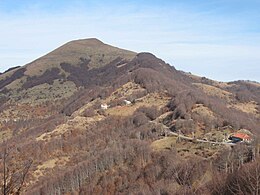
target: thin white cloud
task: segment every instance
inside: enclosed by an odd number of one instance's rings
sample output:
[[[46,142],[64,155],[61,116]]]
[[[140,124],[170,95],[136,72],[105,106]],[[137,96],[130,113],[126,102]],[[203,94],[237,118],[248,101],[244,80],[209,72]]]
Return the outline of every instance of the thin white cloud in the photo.
[[[140,52],[147,51],[154,53],[180,69],[221,80],[246,79],[252,79],[260,81],[259,75],[254,76],[256,71],[260,74],[257,65],[260,56],[259,33],[243,33],[246,23],[240,24],[237,19],[217,17],[209,12],[194,12],[177,7],[175,8],[156,8],[146,7],[147,9],[137,7],[131,4],[127,6],[117,6],[112,9],[105,6],[100,6],[93,8],[89,8],[82,6],[67,7],[57,13],[53,12],[48,13],[44,11],[39,10],[40,5],[32,6],[27,10],[11,16],[4,14],[1,15],[0,24],[1,28],[0,35],[0,72],[12,66],[23,65],[67,42],[71,40],[92,37],[96,37],[110,44],[120,47]],[[232,75],[231,69],[229,74],[215,74],[217,69],[219,72],[223,66],[228,66],[231,64],[236,64],[235,70],[240,74]],[[245,72],[245,65],[253,67]],[[253,75],[250,71],[255,71]]]

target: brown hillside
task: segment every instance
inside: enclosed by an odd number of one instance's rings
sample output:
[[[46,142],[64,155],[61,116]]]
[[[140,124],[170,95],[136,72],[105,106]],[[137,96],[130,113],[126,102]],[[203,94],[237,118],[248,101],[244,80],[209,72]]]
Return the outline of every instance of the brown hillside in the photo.
[[[88,66],[91,68],[96,68],[101,67],[119,57],[129,60],[133,58],[136,54],[136,53],[129,51],[121,49],[105,44],[97,39],[86,39],[73,41],[69,42],[55,50],[31,63],[26,66],[27,70],[25,74],[30,76],[34,75],[38,75],[46,70],[52,68],[57,67],[63,62],[75,65],[82,63],[81,59],[86,60],[90,60]]]
[[[260,102],[259,85],[242,81],[223,83],[181,72],[150,53],[135,53],[107,45],[96,39],[88,39],[70,42],[33,62],[25,66],[10,70],[0,75],[0,154],[9,153],[5,160],[11,179],[6,181],[12,186],[10,193],[14,194],[21,187],[21,194],[35,195],[50,194],[246,194],[249,186],[256,186],[255,174],[259,174],[259,146],[257,137],[260,131],[259,106]],[[234,144],[228,143],[228,136],[238,132],[248,132],[253,141]],[[0,158],[0,170],[3,170],[4,158]],[[3,172],[0,171],[0,180],[3,184]],[[237,178],[247,178],[242,184]],[[256,188],[250,188],[254,194]]]

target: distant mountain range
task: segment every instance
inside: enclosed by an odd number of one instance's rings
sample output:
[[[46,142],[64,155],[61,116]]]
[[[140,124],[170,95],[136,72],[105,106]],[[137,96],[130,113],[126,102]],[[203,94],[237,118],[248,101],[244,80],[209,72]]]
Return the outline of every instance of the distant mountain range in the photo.
[[[9,176],[17,179],[12,187],[12,193],[19,190],[24,194],[194,194],[225,194],[243,192],[244,188],[234,188],[243,184],[235,183],[233,189],[225,185],[231,185],[233,180],[241,175],[234,175],[235,170],[246,169],[251,171],[259,164],[259,146],[256,142],[260,132],[260,83],[248,81],[220,82],[180,71],[150,53],[137,53],[108,45],[96,39],[84,39],[70,42],[42,57],[24,66],[11,68],[0,75],[0,139],[1,149],[10,148],[12,158],[6,158],[10,170],[15,170],[18,174]],[[229,145],[228,137],[234,132],[250,132],[251,144]],[[28,163],[30,158],[32,162],[25,175],[24,164]],[[21,176],[26,176],[23,181]],[[224,182],[220,183],[222,177]]]

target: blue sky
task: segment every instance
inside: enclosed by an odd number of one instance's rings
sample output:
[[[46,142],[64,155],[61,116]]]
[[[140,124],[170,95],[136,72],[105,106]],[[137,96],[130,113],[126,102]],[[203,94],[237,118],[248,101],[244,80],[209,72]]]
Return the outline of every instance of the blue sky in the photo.
[[[147,1],[143,0],[113,1],[89,0],[76,0],[72,1],[64,0],[47,0],[43,1],[31,0],[0,0],[0,72],[12,66],[23,65],[47,53],[70,40],[96,37],[106,43],[138,52],[146,51],[151,52],[177,68],[195,74],[222,81],[245,79],[260,81],[260,0],[254,0],[166,0],[162,1],[154,0]]]

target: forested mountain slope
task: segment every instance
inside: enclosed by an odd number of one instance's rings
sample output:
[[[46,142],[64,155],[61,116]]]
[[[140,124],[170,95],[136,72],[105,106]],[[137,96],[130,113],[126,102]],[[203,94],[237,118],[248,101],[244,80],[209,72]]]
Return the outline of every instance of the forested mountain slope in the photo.
[[[204,194],[257,193],[257,174],[259,174],[259,146],[258,142],[260,119],[259,115],[260,93],[260,84],[246,81],[239,81],[227,83],[215,81],[179,71],[150,53],[137,53],[110,46],[96,39],[88,39],[70,42],[31,63],[21,67],[16,67],[0,75],[0,141],[2,154],[9,153],[8,157],[4,158],[10,171],[8,174],[16,180],[9,180],[10,193],[20,190],[24,194]],[[235,145],[221,144],[210,145],[210,141],[221,143],[226,142],[229,135],[246,128],[253,140],[250,144],[240,143]],[[176,136],[166,136],[175,133],[192,139],[186,140]],[[209,142],[202,143],[195,140],[204,140]],[[17,174],[13,174],[10,170],[15,170]],[[4,172],[0,172],[1,179]]]

